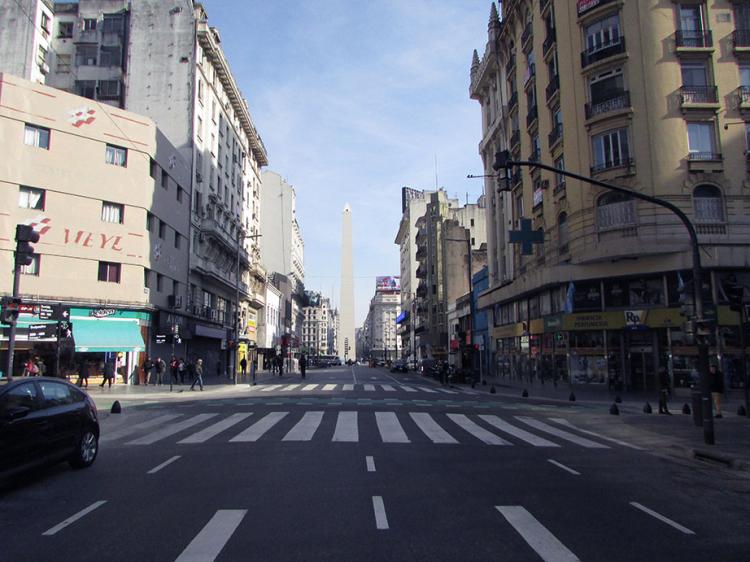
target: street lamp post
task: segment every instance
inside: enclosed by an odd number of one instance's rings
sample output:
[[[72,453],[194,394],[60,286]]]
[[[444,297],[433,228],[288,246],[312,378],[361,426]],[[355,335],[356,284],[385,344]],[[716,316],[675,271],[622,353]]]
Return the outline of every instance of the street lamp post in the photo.
[[[493,167],[496,171],[505,170],[507,176],[510,169],[514,166],[536,167],[627,195],[668,209],[679,218],[688,231],[690,237],[692,253],[692,271],[694,287],[694,299],[695,321],[701,323],[704,319],[703,313],[702,284],[703,275],[697,233],[691,221],[683,211],[673,204],[667,201],[646,195],[642,193],[550,166],[537,161],[511,160],[509,151],[505,150],[496,152]],[[703,338],[697,339],[698,347],[698,366],[700,378],[702,413],[702,424],[704,432],[704,443],[714,445],[714,430],[712,412],[712,406],[708,373],[708,342]]]
[[[248,235],[241,231],[237,240],[236,267],[235,306],[235,322],[234,331],[235,335],[234,350],[234,357],[232,363],[232,380],[233,384],[237,384],[237,364],[239,344],[240,324],[240,257],[244,240],[249,239],[256,239],[262,236],[261,234],[252,234]]]

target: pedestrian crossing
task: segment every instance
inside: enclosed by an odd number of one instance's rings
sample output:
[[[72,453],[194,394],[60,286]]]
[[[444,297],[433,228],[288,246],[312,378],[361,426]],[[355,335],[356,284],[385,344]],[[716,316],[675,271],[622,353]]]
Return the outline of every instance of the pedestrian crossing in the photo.
[[[325,411],[321,410],[265,411],[261,413],[250,411],[226,413],[175,414],[163,415],[109,432],[102,431],[102,442],[120,441],[129,446],[146,446],[173,441],[181,446],[211,443],[251,443],[260,441],[356,443],[362,441],[390,444],[429,443],[437,445],[483,445],[505,447],[518,445],[545,448],[572,446],[588,449],[609,449],[613,443],[625,447],[636,448],[626,443],[579,428],[562,418],[539,419],[525,415],[508,415],[504,417],[489,414],[445,412],[441,413],[418,411]],[[582,432],[597,438],[583,437]]]
[[[393,383],[385,384],[366,383],[362,384],[338,384],[328,383],[326,384],[268,384],[248,387],[250,392],[260,392],[264,393],[297,391],[306,392],[374,392],[378,391],[391,392],[396,392],[400,391],[410,393],[422,392],[433,394],[448,394],[455,395],[460,394],[477,395],[482,393],[468,389],[434,387],[397,384]]]

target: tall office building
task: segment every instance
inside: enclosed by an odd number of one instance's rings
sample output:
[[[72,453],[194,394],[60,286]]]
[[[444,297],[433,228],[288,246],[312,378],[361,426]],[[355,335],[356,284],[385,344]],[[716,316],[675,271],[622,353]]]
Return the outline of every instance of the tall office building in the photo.
[[[352,213],[348,202],[344,208],[342,215],[342,243],[341,266],[340,324],[339,347],[339,355],[343,361],[350,359],[355,359],[354,316],[354,297],[352,251]]]

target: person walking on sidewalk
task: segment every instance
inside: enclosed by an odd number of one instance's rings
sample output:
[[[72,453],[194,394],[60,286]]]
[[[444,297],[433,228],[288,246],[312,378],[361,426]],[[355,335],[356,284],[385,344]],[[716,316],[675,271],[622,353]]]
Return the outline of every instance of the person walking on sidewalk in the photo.
[[[190,390],[194,390],[196,383],[198,383],[201,391],[203,391],[203,378],[202,380],[203,372],[203,359],[198,359],[194,367],[195,377],[191,385]]]
[[[245,356],[243,356],[239,363],[240,365],[241,372],[241,376],[243,381],[246,380],[247,366],[247,360]]]
[[[303,352],[300,356],[299,360],[299,364],[301,375],[303,379],[306,377],[306,366],[307,364],[306,357]]]
[[[179,367],[179,363],[176,357],[173,355],[170,361],[170,384],[177,384],[178,380]]]
[[[102,383],[98,386],[103,387],[108,383],[108,388],[111,388],[113,381],[115,377],[115,368],[114,361],[111,359],[105,362],[103,372],[103,378]]]
[[[659,414],[671,415],[671,413],[668,409],[667,401],[670,390],[670,383],[669,376],[665,367],[660,367],[658,372],[659,382]]]
[[[184,384],[185,379],[187,372],[187,367],[186,363],[183,358],[180,358],[178,362],[178,370],[179,374],[180,384]]]
[[[163,385],[163,376],[166,369],[166,364],[162,358],[158,357],[155,363],[156,383],[158,385]]]
[[[715,418],[722,418],[721,405],[722,394],[724,393],[724,382],[723,373],[719,370],[715,364],[711,364],[709,368],[709,378],[710,388],[716,412]]]
[[[257,357],[256,358],[252,360],[250,368],[251,370],[252,385],[256,385],[256,374],[258,366]]]

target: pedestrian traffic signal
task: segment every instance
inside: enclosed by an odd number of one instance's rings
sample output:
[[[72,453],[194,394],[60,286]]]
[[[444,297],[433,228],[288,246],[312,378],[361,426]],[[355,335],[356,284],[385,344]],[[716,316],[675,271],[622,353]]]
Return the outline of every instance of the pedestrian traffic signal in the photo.
[[[32,244],[39,242],[40,237],[39,233],[35,231],[33,227],[29,225],[18,224],[16,228],[16,243],[15,262],[17,266],[27,266],[33,263],[34,248]]]
[[[21,298],[2,297],[2,309],[0,315],[0,323],[9,325],[18,318],[19,312],[18,306],[21,302]]]

